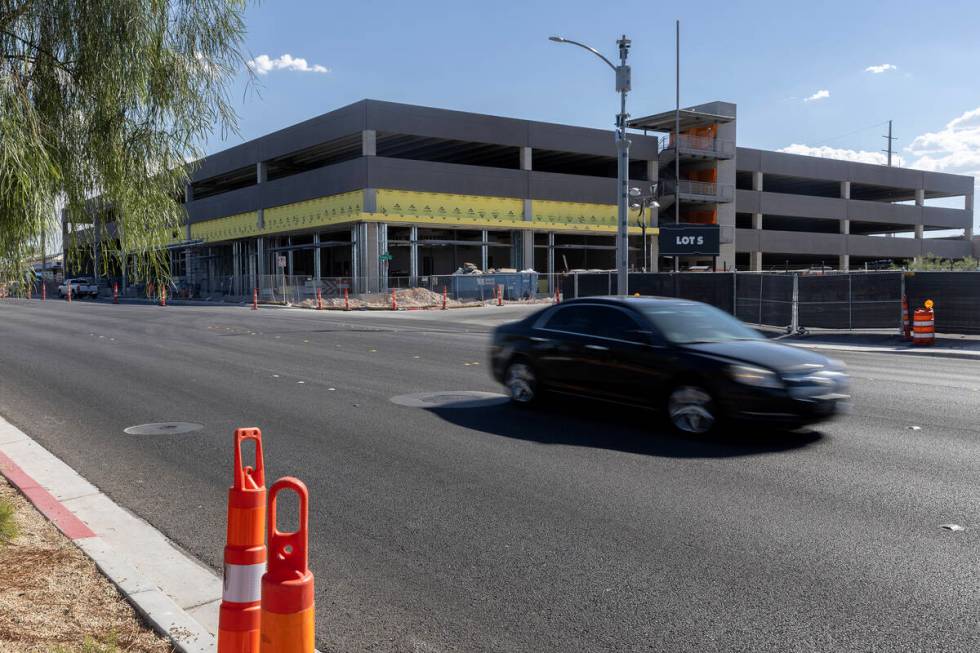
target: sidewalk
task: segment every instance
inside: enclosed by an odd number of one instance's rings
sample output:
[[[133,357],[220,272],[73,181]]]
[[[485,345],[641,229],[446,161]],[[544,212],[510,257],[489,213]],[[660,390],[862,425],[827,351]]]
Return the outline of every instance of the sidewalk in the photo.
[[[804,335],[790,335],[765,329],[766,335],[777,338],[783,343],[807,348],[878,353],[887,353],[980,360],[980,336],[970,335],[937,334],[933,346],[916,346],[905,340],[893,330],[862,331],[858,332],[826,330],[809,331]]]

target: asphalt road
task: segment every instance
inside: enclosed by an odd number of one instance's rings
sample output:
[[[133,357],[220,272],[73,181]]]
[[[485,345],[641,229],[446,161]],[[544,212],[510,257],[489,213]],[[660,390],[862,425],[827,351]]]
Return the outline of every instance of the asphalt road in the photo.
[[[311,487],[311,561],[316,580],[318,646],[326,651],[978,651],[980,639],[980,362],[899,355],[842,354],[855,376],[853,414],[811,432],[791,436],[731,431],[709,440],[675,438],[649,416],[574,401],[530,413],[503,404],[457,409],[408,408],[389,401],[395,395],[428,391],[500,391],[488,375],[485,349],[490,325],[524,313],[520,307],[390,314],[354,314],[216,307],[168,307],[0,301],[0,412],[117,500],[217,570],[221,561],[232,430],[239,425],[263,428],[269,477],[295,474]],[[128,436],[127,426],[159,421],[198,421],[205,429],[182,436]],[[938,528],[950,521],[967,527],[959,533]]]

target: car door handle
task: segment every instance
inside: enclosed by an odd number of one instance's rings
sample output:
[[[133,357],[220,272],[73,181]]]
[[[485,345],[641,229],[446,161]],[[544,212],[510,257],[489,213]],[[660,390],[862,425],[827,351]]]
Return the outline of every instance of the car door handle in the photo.
[[[598,351],[608,351],[609,347],[601,345],[591,344],[589,344],[585,346],[588,349]]]
[[[533,337],[533,335],[530,339],[531,341],[536,342],[543,343],[550,342],[550,339],[542,337]]]

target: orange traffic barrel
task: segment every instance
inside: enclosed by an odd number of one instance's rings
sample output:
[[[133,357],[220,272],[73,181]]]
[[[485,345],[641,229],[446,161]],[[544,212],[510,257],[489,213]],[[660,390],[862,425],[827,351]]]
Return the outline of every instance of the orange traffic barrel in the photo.
[[[267,557],[265,539],[266,494],[261,432],[259,428],[238,428],[234,434],[234,480],[228,496],[228,511],[222,600],[219,611],[218,653],[257,653],[260,649],[261,585]],[[252,439],[255,443],[255,467],[242,465],[242,442]]]
[[[284,477],[270,487],[267,531],[269,551],[268,570],[262,577],[261,588],[262,615],[261,620],[261,653],[314,653],[314,577],[308,566],[308,490],[303,482],[293,477]],[[297,531],[284,533],[277,529],[277,496],[281,490],[291,490],[299,496],[299,526]]]
[[[915,309],[912,326],[912,337],[914,345],[922,345],[926,346],[933,345],[935,338],[934,313],[931,308]]]

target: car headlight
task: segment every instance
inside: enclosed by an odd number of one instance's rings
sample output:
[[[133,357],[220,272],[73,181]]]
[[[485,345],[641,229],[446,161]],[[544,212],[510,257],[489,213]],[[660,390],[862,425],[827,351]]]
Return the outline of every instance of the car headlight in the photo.
[[[767,369],[749,366],[733,365],[728,368],[728,371],[733,380],[739,383],[755,387],[770,388],[783,388],[783,383],[775,372]]]

